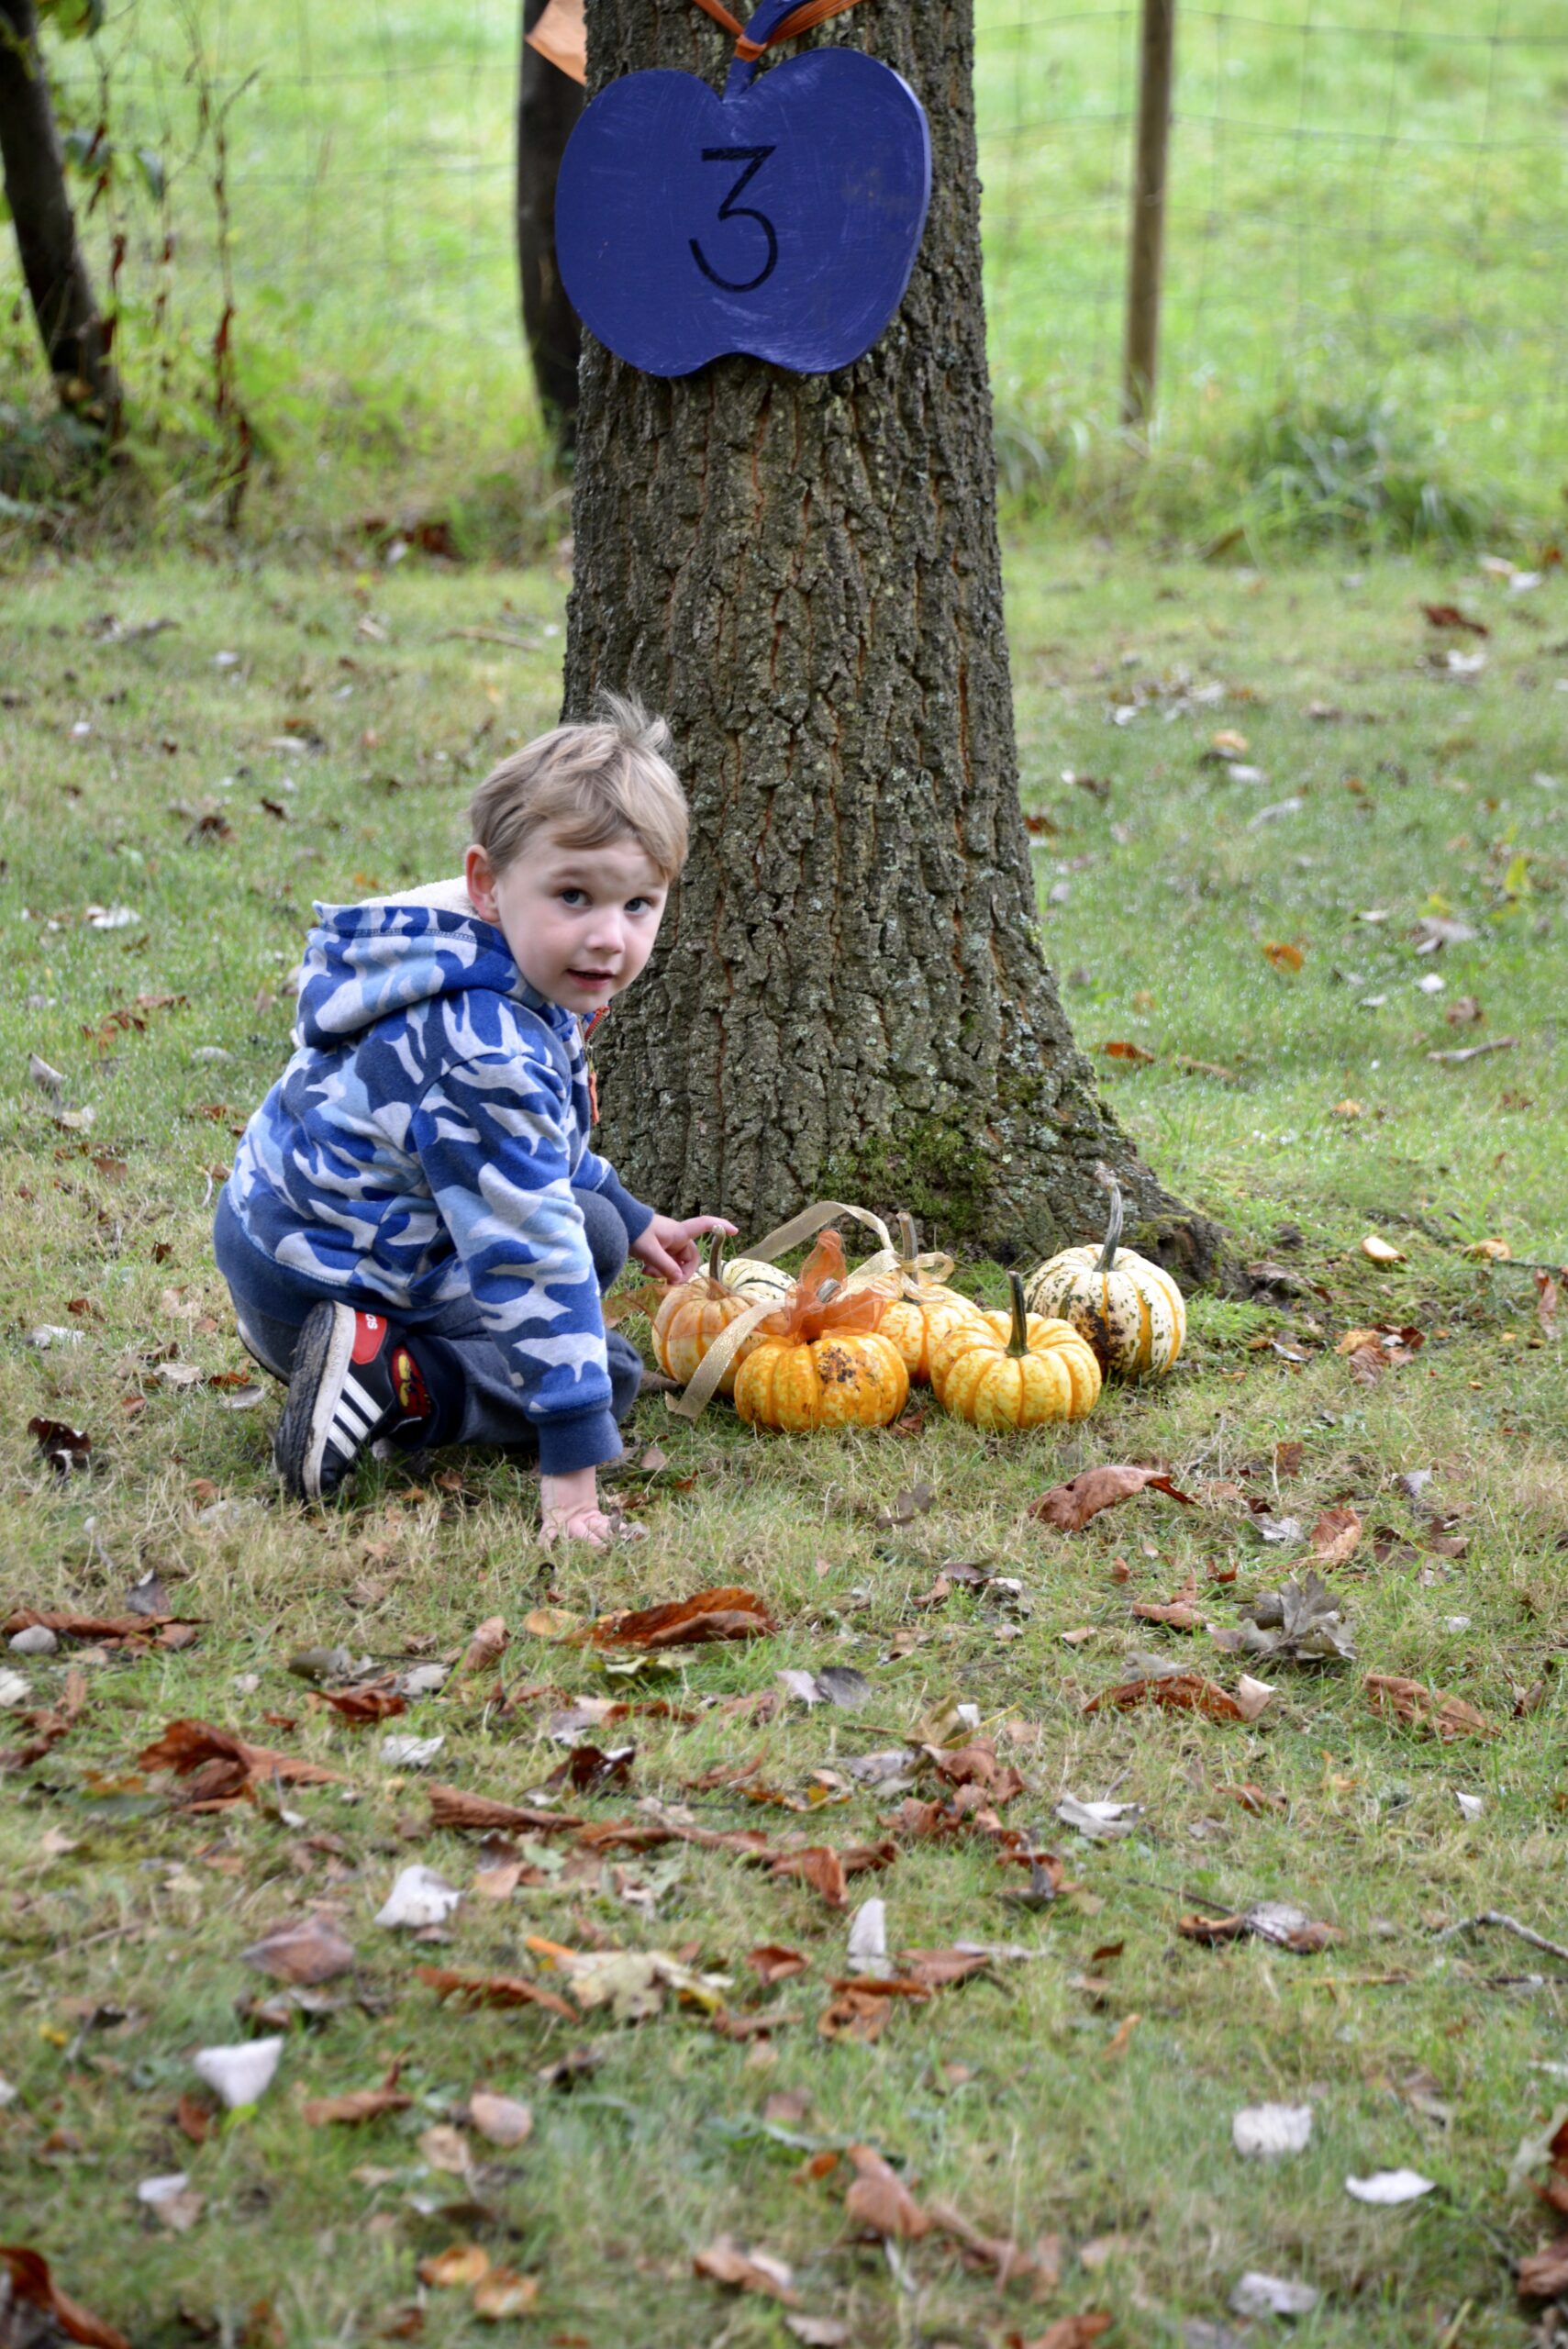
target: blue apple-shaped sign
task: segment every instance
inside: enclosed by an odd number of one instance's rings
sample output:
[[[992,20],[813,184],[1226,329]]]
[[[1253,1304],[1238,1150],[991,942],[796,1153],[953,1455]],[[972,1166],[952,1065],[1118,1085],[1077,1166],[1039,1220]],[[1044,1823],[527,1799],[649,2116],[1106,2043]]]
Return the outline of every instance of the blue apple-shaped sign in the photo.
[[[560,166],[554,223],[563,286],[588,329],[622,359],[653,375],[681,376],[726,353],[745,352],[798,373],[824,373],[848,364],[873,345],[902,301],[919,244],[930,193],[930,137],[922,106],[899,74],[858,51],[827,48],[785,61],[752,84],[753,63],[737,62],[722,99],[696,76],[658,69],[613,81],[581,116]],[[747,32],[760,40],[795,0],[763,0]]]

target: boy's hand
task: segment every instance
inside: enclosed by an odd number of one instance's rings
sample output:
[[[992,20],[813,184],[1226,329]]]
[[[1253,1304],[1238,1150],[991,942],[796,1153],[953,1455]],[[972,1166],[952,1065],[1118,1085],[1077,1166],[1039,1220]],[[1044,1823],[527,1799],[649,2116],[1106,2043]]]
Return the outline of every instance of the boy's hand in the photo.
[[[557,1540],[582,1541],[597,1549],[606,1549],[614,1540],[631,1541],[645,1538],[645,1529],[603,1512],[598,1500],[595,1472],[591,1468],[566,1475],[541,1477],[541,1540],[547,1546]]]
[[[681,1220],[656,1214],[639,1239],[631,1243],[630,1253],[660,1277],[675,1285],[688,1281],[699,1267],[700,1254],[696,1241],[717,1230],[734,1238],[739,1228],[721,1217],[699,1216]]]

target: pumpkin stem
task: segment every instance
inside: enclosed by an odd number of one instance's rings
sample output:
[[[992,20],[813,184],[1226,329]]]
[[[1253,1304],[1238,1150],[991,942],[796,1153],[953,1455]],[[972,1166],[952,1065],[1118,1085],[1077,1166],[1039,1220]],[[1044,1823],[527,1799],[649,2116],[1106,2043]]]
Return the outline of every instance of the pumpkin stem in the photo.
[[[1014,1272],[1008,1275],[1012,1309],[1012,1323],[1006,1353],[1009,1358],[1019,1359],[1026,1357],[1029,1352],[1027,1314],[1023,1283],[1019,1275]]]
[[[722,1277],[722,1254],[724,1233],[716,1230],[711,1236],[707,1255],[706,1273],[709,1279],[717,1283],[720,1282]]]
[[[901,1270],[908,1276],[915,1277],[918,1250],[917,1231],[913,1219],[906,1211],[899,1211],[896,1217],[900,1240]]]
[[[1096,1270],[1104,1275],[1111,1271],[1123,1230],[1123,1202],[1119,1185],[1113,1180],[1110,1186],[1111,1200],[1103,1249]]]

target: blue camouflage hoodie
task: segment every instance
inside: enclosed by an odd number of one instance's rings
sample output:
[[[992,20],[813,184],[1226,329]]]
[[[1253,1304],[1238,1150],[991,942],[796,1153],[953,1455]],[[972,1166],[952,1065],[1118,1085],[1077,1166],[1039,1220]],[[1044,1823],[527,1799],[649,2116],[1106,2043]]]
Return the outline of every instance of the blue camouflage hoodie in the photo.
[[[469,909],[461,882],[414,893],[410,899],[317,907],[302,969],[293,1059],[250,1121],[235,1159],[227,1195],[247,1237],[279,1266],[384,1302],[390,1318],[434,1309],[471,1293],[539,1433],[540,1467],[556,1474],[618,1456],[599,1292],[573,1186],[597,1192],[616,1207],[634,1241],[652,1218],[586,1143],[591,1122],[586,1060],[577,1015],[541,997],[523,978],[501,931]]]

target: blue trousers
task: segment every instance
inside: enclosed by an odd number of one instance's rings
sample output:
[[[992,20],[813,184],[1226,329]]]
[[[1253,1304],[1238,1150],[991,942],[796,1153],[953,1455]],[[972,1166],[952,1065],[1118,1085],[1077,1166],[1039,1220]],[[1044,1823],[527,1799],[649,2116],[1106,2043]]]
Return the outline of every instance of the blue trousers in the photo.
[[[430,1312],[400,1314],[370,1290],[355,1293],[277,1264],[248,1238],[225,1193],[220,1195],[214,1231],[216,1259],[229,1288],[241,1340],[251,1355],[272,1375],[287,1383],[299,1330],[311,1308],[320,1301],[345,1303],[388,1317],[407,1337],[437,1410],[420,1449],[446,1443],[519,1446],[537,1451],[536,1431],[527,1420],[505,1358],[490,1336],[473,1297],[467,1294]],[[628,1233],[616,1208],[598,1194],[573,1188],[602,1292],[617,1278],[628,1255]],[[606,1332],[614,1417],[624,1421],[637,1398],[643,1367],[636,1348],[618,1330]]]

